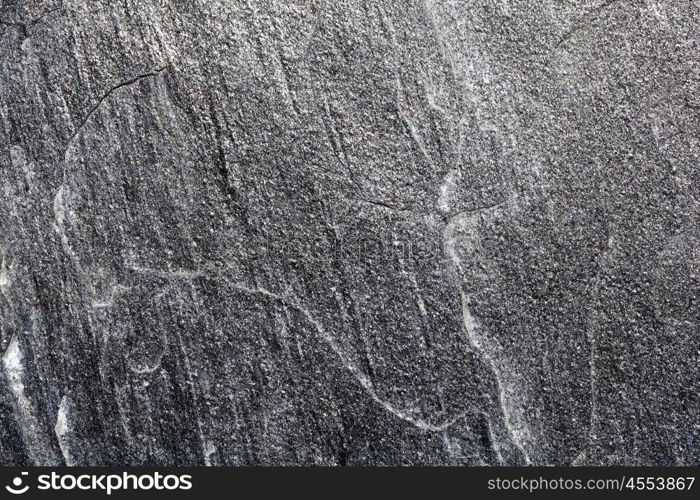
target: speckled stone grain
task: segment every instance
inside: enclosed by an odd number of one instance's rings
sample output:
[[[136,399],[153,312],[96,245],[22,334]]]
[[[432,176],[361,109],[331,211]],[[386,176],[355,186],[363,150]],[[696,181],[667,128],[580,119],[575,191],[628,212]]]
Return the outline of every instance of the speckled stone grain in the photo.
[[[700,460],[700,7],[696,0],[0,0],[0,465],[697,465]]]

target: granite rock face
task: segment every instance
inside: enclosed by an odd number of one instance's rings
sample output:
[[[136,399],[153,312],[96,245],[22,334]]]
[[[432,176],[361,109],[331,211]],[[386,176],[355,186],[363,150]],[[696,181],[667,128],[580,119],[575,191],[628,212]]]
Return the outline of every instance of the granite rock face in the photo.
[[[0,0],[0,463],[53,465],[436,464],[694,465],[700,463],[700,3],[693,0],[173,0]]]

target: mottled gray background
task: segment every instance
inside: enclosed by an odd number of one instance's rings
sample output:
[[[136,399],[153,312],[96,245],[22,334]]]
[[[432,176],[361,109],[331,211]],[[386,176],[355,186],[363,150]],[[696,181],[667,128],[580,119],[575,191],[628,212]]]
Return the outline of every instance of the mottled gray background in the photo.
[[[44,0],[0,0],[0,463],[88,465],[283,464],[698,464],[700,457],[699,359],[700,329],[700,2],[693,0]]]

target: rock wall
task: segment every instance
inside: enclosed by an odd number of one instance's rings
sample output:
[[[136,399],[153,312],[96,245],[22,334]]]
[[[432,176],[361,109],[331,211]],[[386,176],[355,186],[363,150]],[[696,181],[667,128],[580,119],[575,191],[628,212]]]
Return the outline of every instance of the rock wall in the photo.
[[[697,465],[700,457],[699,357],[700,330],[700,3],[693,0],[127,0],[0,0],[0,463],[54,465],[432,464]]]

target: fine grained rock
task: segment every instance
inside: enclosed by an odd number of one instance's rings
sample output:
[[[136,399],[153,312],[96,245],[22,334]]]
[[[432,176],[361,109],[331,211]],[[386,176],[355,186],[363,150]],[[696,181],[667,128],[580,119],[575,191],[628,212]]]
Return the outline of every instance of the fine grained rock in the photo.
[[[466,464],[689,465],[699,462],[700,209],[700,3],[693,0],[202,0],[194,1],[0,0],[0,462],[5,465]]]

